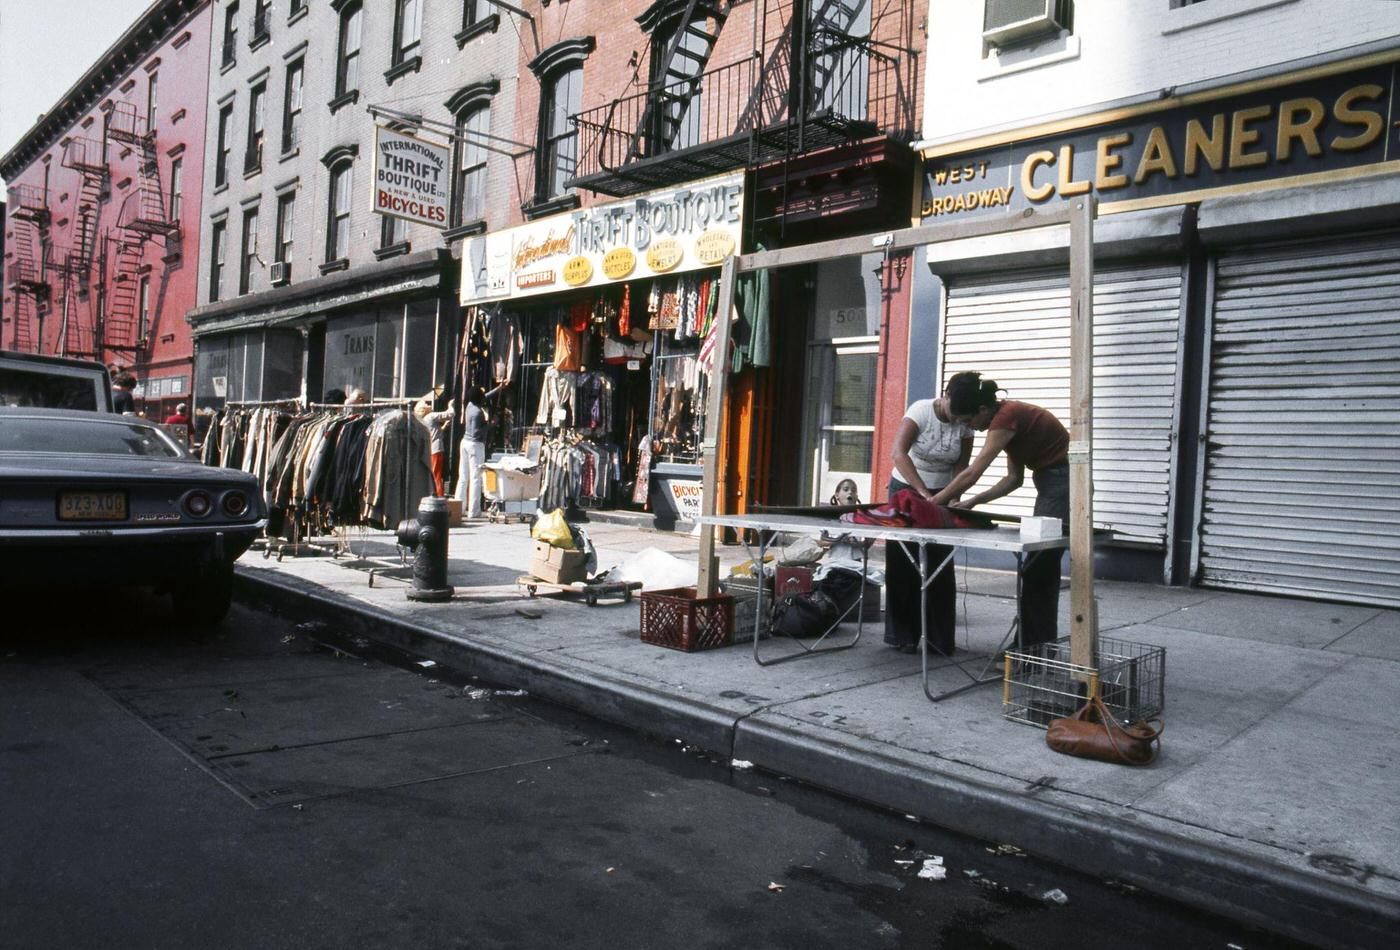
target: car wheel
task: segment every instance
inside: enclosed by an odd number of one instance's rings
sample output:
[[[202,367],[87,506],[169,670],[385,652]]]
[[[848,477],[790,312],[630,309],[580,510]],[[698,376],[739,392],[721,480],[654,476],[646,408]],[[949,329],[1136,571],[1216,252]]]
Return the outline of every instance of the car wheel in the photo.
[[[212,566],[199,576],[173,591],[172,600],[175,616],[180,622],[201,627],[213,626],[223,620],[229,609],[232,597],[233,567],[231,563],[223,563]]]

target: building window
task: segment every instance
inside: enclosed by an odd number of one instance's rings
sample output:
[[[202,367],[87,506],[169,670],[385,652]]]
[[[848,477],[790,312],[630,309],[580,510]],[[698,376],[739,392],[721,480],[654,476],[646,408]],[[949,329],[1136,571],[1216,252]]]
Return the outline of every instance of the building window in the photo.
[[[215,188],[221,188],[226,186],[228,182],[229,161],[231,153],[231,142],[233,111],[232,102],[220,107],[218,123],[218,134],[215,175]]]
[[[168,205],[169,209],[168,221],[179,223],[182,208],[183,166],[183,158],[174,158],[171,163],[169,197]]]
[[[257,243],[258,213],[255,207],[244,211],[243,220],[242,245],[239,264],[239,286],[238,293],[242,295],[248,293],[252,285],[253,265],[257,258]]]
[[[489,154],[483,143],[490,126],[490,105],[479,105],[462,110],[457,117],[453,217],[452,223],[454,227],[482,220],[485,216],[486,159]]]
[[[407,222],[402,219],[389,215],[383,215],[381,227],[381,248],[388,248],[403,243],[407,241]]]
[[[221,68],[231,67],[236,61],[237,27],[239,7],[237,0],[233,1],[226,6],[222,46]]]
[[[281,148],[283,155],[299,147],[302,108],[304,65],[303,60],[299,59],[288,65],[286,74]]]
[[[150,314],[150,275],[144,275],[139,279],[138,290],[138,314],[137,341],[146,341],[149,332]]]
[[[305,8],[306,4],[306,0],[290,0],[289,18],[295,16]]]
[[[336,97],[342,96],[358,88],[358,77],[361,39],[362,11],[360,3],[356,2],[347,4],[341,11],[336,84]]]
[[[274,251],[274,260],[278,263],[286,264],[291,260],[296,196],[295,191],[290,191],[278,196],[276,224],[276,241]]]
[[[265,120],[266,82],[261,82],[251,88],[249,103],[249,120],[246,157],[245,158],[245,173],[251,173],[260,170],[262,166]]]
[[[222,219],[214,222],[212,226],[210,248],[209,299],[211,303],[220,300],[222,295],[222,285],[227,238],[227,221]]]
[[[473,25],[477,23],[479,19],[479,0],[464,0],[463,7],[462,27],[465,28]]]
[[[270,34],[271,4],[270,0],[255,0],[254,5],[253,26],[250,44],[256,44],[260,41],[268,38]]]
[[[332,167],[329,200],[329,216],[327,234],[327,247],[326,258],[328,262],[347,258],[349,250],[351,194],[353,186],[353,164],[347,161]]]
[[[148,78],[147,126],[148,131],[156,129],[158,117],[158,100],[157,96],[158,86],[158,73],[152,71]]]
[[[401,63],[417,53],[421,37],[422,15],[422,0],[397,0],[396,8],[393,63]]]
[[[568,117],[580,111],[583,68],[580,62],[560,68],[543,79],[539,132],[539,165],[536,188],[536,199],[543,200],[563,195],[567,192],[565,182],[574,177],[577,161],[577,130]]]

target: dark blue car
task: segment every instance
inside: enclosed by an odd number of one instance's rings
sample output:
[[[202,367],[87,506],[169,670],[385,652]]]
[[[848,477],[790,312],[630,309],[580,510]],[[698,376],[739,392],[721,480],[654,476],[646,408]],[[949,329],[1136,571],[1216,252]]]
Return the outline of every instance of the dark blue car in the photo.
[[[258,536],[266,523],[266,510],[256,479],[247,473],[203,466],[159,426],[132,416],[70,410],[0,407],[0,576],[6,583],[70,578],[93,584],[152,586],[171,594],[177,615],[186,622],[204,625],[218,623],[229,609],[234,562]]]

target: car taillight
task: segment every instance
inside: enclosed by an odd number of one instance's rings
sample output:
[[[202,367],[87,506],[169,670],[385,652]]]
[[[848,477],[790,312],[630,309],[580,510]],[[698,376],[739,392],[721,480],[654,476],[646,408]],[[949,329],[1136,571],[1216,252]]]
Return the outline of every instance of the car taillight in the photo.
[[[209,494],[201,490],[191,491],[184,499],[183,504],[185,512],[192,517],[202,518],[208,515],[212,509],[213,502]]]
[[[232,518],[242,517],[247,511],[249,506],[247,497],[242,491],[229,491],[222,496],[221,505],[224,514]]]

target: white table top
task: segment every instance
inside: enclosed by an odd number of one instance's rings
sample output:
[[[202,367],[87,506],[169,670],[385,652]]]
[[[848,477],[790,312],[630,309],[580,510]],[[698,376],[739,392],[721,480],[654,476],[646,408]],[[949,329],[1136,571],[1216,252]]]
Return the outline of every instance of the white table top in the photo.
[[[746,529],[778,531],[812,535],[821,533],[828,537],[940,544],[953,547],[1027,553],[1068,547],[1068,537],[1037,540],[1021,540],[1019,527],[1001,526],[990,529],[941,529],[899,528],[844,523],[839,520],[807,516],[772,514],[701,516],[699,524]]]

